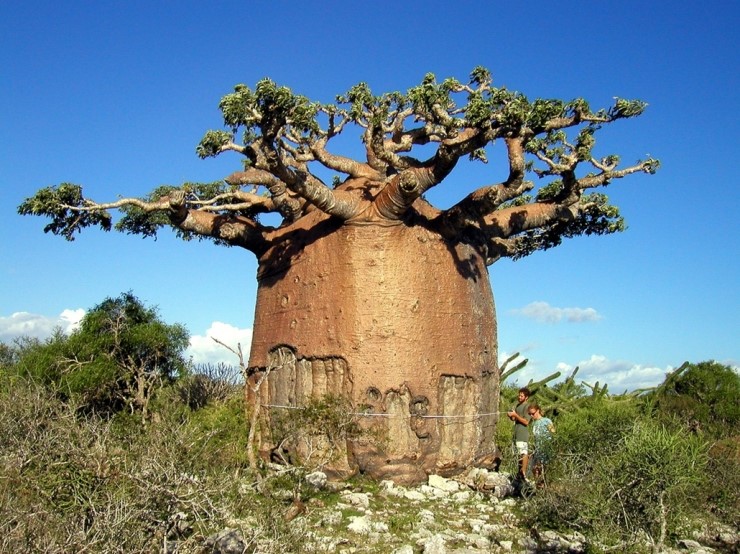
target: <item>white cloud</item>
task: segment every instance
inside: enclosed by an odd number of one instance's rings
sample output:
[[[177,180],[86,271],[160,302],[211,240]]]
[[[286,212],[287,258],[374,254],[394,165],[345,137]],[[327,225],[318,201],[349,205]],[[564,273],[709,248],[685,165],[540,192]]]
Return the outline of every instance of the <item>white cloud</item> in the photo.
[[[593,354],[588,360],[584,360],[578,363],[579,370],[576,376],[576,382],[585,382],[593,386],[598,382],[600,385],[607,384],[609,392],[613,394],[619,394],[625,391],[629,391],[656,386],[663,382],[667,373],[675,369],[671,366],[663,368],[643,365],[621,360],[609,360],[605,356]],[[562,362],[556,367],[565,376],[569,375],[575,367]]]
[[[204,335],[191,335],[189,346],[186,351],[186,356],[191,358],[194,364],[211,364],[216,365],[220,363],[233,366],[239,366],[238,356],[213,340],[217,339],[235,350],[241,344],[244,360],[248,360],[252,336],[252,329],[241,329],[222,322],[213,322]],[[6,317],[0,316],[0,342],[11,343],[15,338],[24,337],[36,338],[42,340],[49,338],[57,327],[67,334],[77,329],[85,313],[84,309],[66,309],[57,316],[47,316],[25,312],[18,312]]]
[[[185,355],[190,357],[195,365],[210,364],[215,365],[221,363],[233,366],[239,366],[239,358],[236,354],[214,340],[216,339],[235,350],[241,345],[245,363],[248,360],[252,336],[252,329],[241,329],[226,323],[218,322],[213,322],[204,335],[193,335],[190,339],[190,343]]]
[[[604,356],[593,354],[590,358],[573,365],[563,362],[557,363],[553,370],[542,366],[536,359],[532,359],[520,370],[511,375],[506,384],[525,385],[531,380],[536,382],[556,372],[560,372],[560,376],[549,384],[563,381],[571,375],[575,367],[579,368],[575,376],[576,383],[587,383],[593,387],[597,382],[602,386],[607,383],[609,394],[620,394],[626,391],[655,387],[664,381],[667,373],[674,370],[671,365],[663,368],[638,364],[622,360],[610,360]],[[510,369],[523,360],[525,356],[520,355],[508,365]],[[513,354],[501,352],[499,360],[500,365]]]
[[[24,336],[43,340],[51,336],[55,328],[59,328],[66,333],[74,331],[78,326],[85,313],[83,309],[66,309],[57,316],[47,316],[25,312],[17,312],[8,317],[0,317],[0,341],[9,342],[16,338]]]
[[[561,308],[550,306],[547,302],[539,301],[528,304],[523,308],[511,310],[512,314],[528,318],[543,323],[557,323],[564,320],[573,323],[597,321],[603,318],[594,308],[578,308],[574,307],[566,308]]]

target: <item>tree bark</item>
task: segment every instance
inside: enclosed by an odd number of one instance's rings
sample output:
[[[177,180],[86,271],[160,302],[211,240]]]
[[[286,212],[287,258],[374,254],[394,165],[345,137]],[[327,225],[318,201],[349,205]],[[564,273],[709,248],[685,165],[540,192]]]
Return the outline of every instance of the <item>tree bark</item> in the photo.
[[[356,415],[358,423],[370,433],[348,444],[347,456],[328,469],[341,476],[357,470],[377,478],[393,478],[396,482],[415,483],[425,480],[428,473],[453,474],[496,452],[493,438],[497,417],[499,387],[495,310],[486,264],[476,247],[452,241],[423,226],[389,221],[341,222],[317,211],[287,230],[259,260],[257,301],[249,368],[255,383],[268,366],[273,368],[261,392],[261,400],[267,420],[285,406],[303,406],[311,399],[332,393],[350,399],[354,411],[380,415]],[[280,441],[280,437],[264,437],[263,456]],[[282,367],[274,367],[272,353],[279,353],[286,361]],[[294,356],[284,357],[286,347]]]

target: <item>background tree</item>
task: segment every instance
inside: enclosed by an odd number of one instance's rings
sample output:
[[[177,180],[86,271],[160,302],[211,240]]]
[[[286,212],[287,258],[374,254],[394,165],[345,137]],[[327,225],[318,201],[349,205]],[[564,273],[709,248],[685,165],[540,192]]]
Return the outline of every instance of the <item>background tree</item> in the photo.
[[[148,415],[149,404],[155,391],[185,370],[184,351],[189,342],[189,334],[181,324],[169,325],[161,321],[155,308],[147,308],[130,291],[115,298],[108,298],[85,314],[78,329],[68,336],[58,331],[45,342],[31,341],[21,349],[18,366],[20,372],[53,387],[62,395],[74,397],[84,410],[111,414],[124,408],[140,414],[145,422]]]
[[[740,396],[740,375],[732,368],[714,361],[706,361],[692,364],[686,363],[668,375],[663,383],[646,395],[656,412],[665,420],[675,420],[683,427],[696,433],[705,434],[715,439],[736,434],[736,430],[740,422],[740,406],[737,400]]]
[[[386,433],[388,441],[352,441],[342,471],[360,469],[373,475],[411,481],[424,479],[426,472],[452,473],[492,453],[498,406],[496,319],[487,266],[504,257],[516,259],[560,244],[563,238],[623,231],[624,220],[600,189],[632,173],[654,173],[659,163],[652,158],[622,167],[618,155],[594,153],[596,133],[607,124],[642,114],[645,102],[617,99],[611,108],[593,110],[585,100],[529,99],[523,94],[494,86],[488,69],[474,68],[468,83],[449,78],[439,83],[431,73],[405,93],[375,94],[362,82],[328,105],[312,101],[264,78],[253,89],[241,84],[219,102],[225,129],[207,131],[196,150],[203,159],[229,152],[242,156],[243,168],[218,182],[159,187],[146,197],[100,203],[84,197],[80,186],[68,183],[43,189],[20,205],[20,213],[50,217],[46,230],[70,239],[87,226],[113,227],[111,208],[124,212],[114,227],[125,232],[153,236],[165,225],[185,239],[198,237],[248,249],[258,257],[258,292],[249,365],[253,382],[270,366],[269,386],[260,388],[263,405],[305,405],[310,398],[331,394],[348,397],[354,407],[386,416],[362,421]],[[485,163],[494,145],[505,148],[505,178],[479,187],[448,209],[438,209],[426,201],[424,193],[447,180],[462,158]],[[329,148],[329,143],[351,127],[360,131],[362,148],[354,158]],[[259,219],[265,213],[279,214],[281,222],[275,228]],[[280,437],[264,437],[263,452],[280,442]]]

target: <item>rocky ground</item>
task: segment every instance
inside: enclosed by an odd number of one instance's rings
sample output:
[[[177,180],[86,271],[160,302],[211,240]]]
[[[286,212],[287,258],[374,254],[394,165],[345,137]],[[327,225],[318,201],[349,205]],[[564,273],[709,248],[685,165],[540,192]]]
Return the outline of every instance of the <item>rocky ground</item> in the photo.
[[[426,484],[412,488],[401,487],[388,480],[376,486],[340,487],[332,494],[316,497],[305,503],[295,502],[286,510],[284,517],[297,539],[291,548],[298,552],[413,554],[537,553],[541,552],[584,553],[588,551],[587,539],[579,533],[563,534],[547,531],[540,533],[525,528],[521,523],[521,512],[527,509],[527,501],[518,496],[508,474],[472,470],[461,477],[450,479],[432,475]],[[740,540],[736,530],[725,529],[710,536],[681,540],[676,548],[664,549],[666,553],[690,552],[696,554],[715,552],[737,552]],[[207,552],[230,554],[264,551],[260,542],[269,538],[247,540],[235,529],[226,529],[206,541]],[[317,472],[306,477],[310,487],[325,491],[332,487],[323,474]]]

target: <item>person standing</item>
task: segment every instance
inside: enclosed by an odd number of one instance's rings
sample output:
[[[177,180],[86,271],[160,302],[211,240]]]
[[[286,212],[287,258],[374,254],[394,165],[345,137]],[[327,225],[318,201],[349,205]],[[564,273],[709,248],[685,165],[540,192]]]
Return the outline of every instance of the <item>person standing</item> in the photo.
[[[531,393],[527,387],[521,387],[518,392],[518,403],[512,410],[507,413],[508,417],[514,422],[514,429],[513,438],[514,446],[518,456],[519,477],[522,481],[526,481],[526,477],[528,465],[528,452],[529,430],[528,431],[529,419],[528,406],[527,401]]]
[[[531,427],[534,440],[534,451],[532,457],[532,464],[533,474],[538,488],[544,487],[544,481],[545,467],[552,455],[552,436],[555,432],[555,428],[552,420],[544,416],[539,405],[535,403],[529,404],[528,413],[532,419]]]

